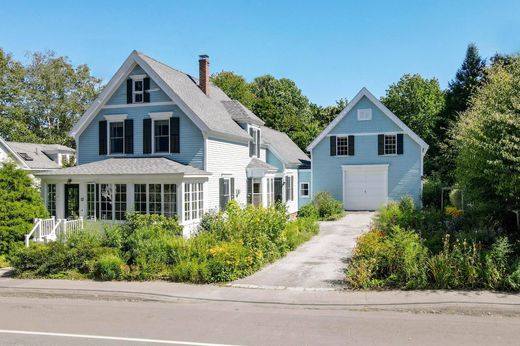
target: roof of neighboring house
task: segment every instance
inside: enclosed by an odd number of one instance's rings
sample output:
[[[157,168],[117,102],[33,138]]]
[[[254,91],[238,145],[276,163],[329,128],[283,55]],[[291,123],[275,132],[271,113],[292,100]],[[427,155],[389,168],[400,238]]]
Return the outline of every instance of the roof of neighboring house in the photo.
[[[13,152],[17,154],[17,159],[25,164],[30,169],[40,170],[45,169],[58,169],[62,167],[55,161],[49,156],[58,153],[69,154],[74,154],[76,150],[59,144],[44,144],[32,143],[10,142],[6,142]]]
[[[310,158],[284,133],[277,131],[267,127],[262,127],[262,136],[264,143],[271,147],[273,153],[282,161],[286,164],[293,165],[305,165],[310,162]]]
[[[113,158],[80,165],[59,170],[42,172],[36,175],[41,176],[98,175],[129,175],[172,174],[197,175],[209,175],[209,173],[191,166],[182,164],[167,158],[161,157],[144,157],[142,158]]]
[[[243,105],[237,100],[229,100],[231,101],[224,100],[226,101],[221,101],[224,106],[227,110],[230,115],[231,115],[232,119],[238,122],[244,122],[262,126],[265,122],[263,121],[251,111]]]
[[[250,162],[247,166],[246,168],[253,169],[273,170],[275,171],[278,170],[277,168],[257,158],[252,158]]]

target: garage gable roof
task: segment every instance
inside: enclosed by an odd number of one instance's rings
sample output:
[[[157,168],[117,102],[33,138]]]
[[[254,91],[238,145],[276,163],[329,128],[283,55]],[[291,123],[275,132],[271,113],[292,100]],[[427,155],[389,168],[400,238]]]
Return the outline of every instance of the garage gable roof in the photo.
[[[428,144],[421,138],[403,122],[371,93],[364,86],[347,106],[344,110],[340,112],[332,122],[311,142],[307,148],[309,152],[321,142],[330,132],[333,128],[339,124],[342,120],[356,105],[364,96],[368,99],[399,127],[424,149],[425,152],[428,148]]]

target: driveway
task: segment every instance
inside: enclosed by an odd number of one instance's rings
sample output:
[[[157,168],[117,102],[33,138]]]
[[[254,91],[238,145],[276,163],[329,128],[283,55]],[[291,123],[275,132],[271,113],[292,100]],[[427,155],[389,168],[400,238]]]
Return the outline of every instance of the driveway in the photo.
[[[319,234],[283,258],[260,271],[246,278],[235,281],[231,285],[237,287],[291,287],[325,289],[341,288],[344,284],[344,272],[347,260],[351,255],[357,237],[367,229],[374,214],[373,212],[349,212],[345,217],[337,221],[321,222]]]

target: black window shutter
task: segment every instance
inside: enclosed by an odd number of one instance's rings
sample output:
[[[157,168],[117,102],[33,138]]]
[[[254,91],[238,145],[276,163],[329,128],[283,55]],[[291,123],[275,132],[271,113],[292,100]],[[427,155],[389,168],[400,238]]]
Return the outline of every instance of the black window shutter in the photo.
[[[256,155],[259,159],[260,155],[260,138],[261,140],[260,134],[260,130],[257,130],[256,132],[257,138],[256,142],[257,142]]]
[[[178,117],[174,117],[170,118],[170,153],[180,153],[180,118]]]
[[[143,80],[143,102],[145,103],[149,103],[150,101],[150,95],[149,91],[150,87],[150,79],[149,77],[145,77]]]
[[[290,176],[286,176],[285,178],[285,182],[286,198],[286,202],[290,200],[291,195],[290,194]]]
[[[348,135],[348,155],[350,156],[354,156],[355,154],[355,137],[354,135],[350,135],[349,137]]]
[[[99,121],[99,155],[107,155],[107,121],[105,120],[101,120],[103,121]]]
[[[234,197],[235,191],[235,178],[231,177],[233,178],[230,178],[230,199],[235,199],[235,195]]]
[[[254,146],[253,140],[250,140],[249,145],[249,155],[250,157],[254,156],[255,147]],[[251,136],[253,139],[255,135],[253,130],[251,127],[249,130],[250,137]]]
[[[132,79],[127,79],[127,104],[131,104],[132,103],[133,89],[133,83]]]
[[[133,136],[133,119],[125,119],[124,124],[124,143],[125,141],[124,148],[124,153],[127,154],[133,154],[134,147]]]
[[[294,199],[294,176],[291,176],[291,191],[290,189],[291,201],[295,200]]]
[[[220,178],[219,181],[219,191],[220,209],[222,211],[224,211],[226,207],[226,202],[224,194],[224,178]]]
[[[96,184],[95,187],[95,214],[96,220],[99,220],[100,216],[100,206],[98,202],[99,202],[99,184]]]
[[[248,204],[252,204],[252,178],[248,178],[247,181],[247,202]]]
[[[378,137],[378,155],[384,155],[384,134],[379,134]]]
[[[143,154],[151,154],[152,149],[152,145],[151,130],[152,120],[148,118],[144,119],[143,120]]]
[[[330,136],[330,156],[336,156],[336,136]]]
[[[397,154],[401,155],[402,153],[403,155],[403,134],[397,134]]]

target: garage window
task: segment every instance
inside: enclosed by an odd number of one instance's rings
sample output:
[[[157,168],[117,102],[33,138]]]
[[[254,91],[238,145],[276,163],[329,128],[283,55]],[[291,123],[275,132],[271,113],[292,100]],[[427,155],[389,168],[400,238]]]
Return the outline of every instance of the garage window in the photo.
[[[385,135],[384,138],[384,155],[396,155],[397,153],[397,137],[396,133],[391,135]]]
[[[344,156],[348,155],[348,137],[346,136],[344,137],[337,137],[336,140],[336,155],[340,156]]]

